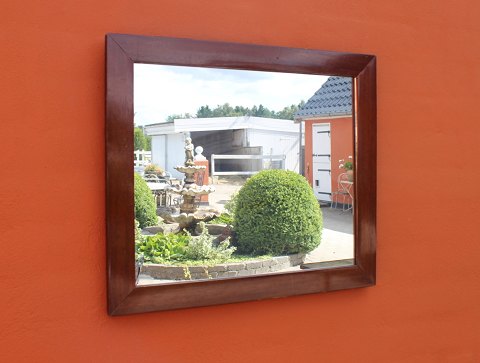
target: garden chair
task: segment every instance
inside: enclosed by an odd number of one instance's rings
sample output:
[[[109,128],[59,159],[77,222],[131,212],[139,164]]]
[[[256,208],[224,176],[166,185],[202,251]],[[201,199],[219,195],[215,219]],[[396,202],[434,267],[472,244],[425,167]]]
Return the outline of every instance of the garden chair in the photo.
[[[157,175],[153,174],[146,174],[148,175],[144,175],[143,178],[146,182],[160,182],[160,178]]]
[[[171,185],[171,183],[169,179],[165,178],[160,176],[160,177],[154,174],[150,174],[143,176],[143,178],[147,183],[158,183]]]
[[[168,180],[165,179],[154,174],[149,174],[142,177],[148,183],[154,183],[153,185],[151,184],[149,186],[154,196],[156,205],[159,206],[166,206],[171,204],[171,199],[167,192],[164,188],[171,185]]]
[[[342,211],[346,211],[352,208],[348,206],[353,204],[353,199],[350,192],[349,187],[347,187],[345,183],[341,182],[349,182],[349,177],[347,173],[343,173],[338,176],[337,181],[337,190],[332,193],[332,197],[331,208],[337,208],[338,206],[338,201],[339,197],[342,197]],[[351,184],[350,187],[351,189]],[[334,206],[335,203],[335,207]]]

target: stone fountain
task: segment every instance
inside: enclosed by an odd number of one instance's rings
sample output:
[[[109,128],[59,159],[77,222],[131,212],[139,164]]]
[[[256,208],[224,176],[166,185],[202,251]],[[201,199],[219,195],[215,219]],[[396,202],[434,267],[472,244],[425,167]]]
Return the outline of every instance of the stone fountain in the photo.
[[[191,138],[187,137],[185,141],[185,164],[175,167],[176,170],[185,175],[185,177],[182,184],[175,187],[168,187],[167,192],[178,194],[182,196],[182,202],[179,207],[181,212],[178,214],[167,211],[160,211],[159,215],[167,222],[178,223],[180,228],[185,228],[194,225],[199,222],[203,221],[207,221],[219,215],[219,212],[214,210],[199,210],[195,202],[196,196],[207,195],[215,191],[213,186],[206,185],[200,186],[195,183],[195,173],[205,170],[206,166],[195,165],[193,153],[194,147]]]

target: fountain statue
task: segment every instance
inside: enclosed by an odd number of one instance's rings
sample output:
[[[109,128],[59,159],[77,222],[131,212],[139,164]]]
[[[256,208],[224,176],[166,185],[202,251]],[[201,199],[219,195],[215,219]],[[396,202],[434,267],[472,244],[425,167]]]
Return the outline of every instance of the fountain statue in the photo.
[[[194,146],[190,137],[187,137],[185,141],[185,166],[193,166],[195,165],[194,161],[193,152]],[[175,168],[175,169],[179,170],[176,168]]]
[[[178,194],[182,196],[182,202],[180,205],[180,214],[175,215],[166,211],[161,211],[160,215],[166,222],[175,222],[180,224],[180,228],[185,228],[195,224],[201,221],[206,221],[213,218],[219,214],[218,211],[210,210],[198,210],[195,200],[197,196],[207,195],[215,191],[214,187],[209,185],[204,185],[200,186],[195,183],[195,173],[201,172],[205,170],[207,166],[199,165],[195,165],[193,153],[194,147],[191,138],[187,137],[185,141],[185,160],[184,165],[176,166],[175,169],[181,173],[185,174],[183,184],[175,187],[168,187],[167,192]]]

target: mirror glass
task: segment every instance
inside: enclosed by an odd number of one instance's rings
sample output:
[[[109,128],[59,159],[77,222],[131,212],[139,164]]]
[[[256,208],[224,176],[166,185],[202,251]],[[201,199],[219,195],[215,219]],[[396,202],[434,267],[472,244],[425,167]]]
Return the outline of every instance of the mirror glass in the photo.
[[[352,78],[344,77],[224,69],[134,64],[134,164],[137,285],[174,283],[179,281],[242,277],[307,269],[333,268],[354,265],[353,207],[354,203],[354,147],[352,109]]]

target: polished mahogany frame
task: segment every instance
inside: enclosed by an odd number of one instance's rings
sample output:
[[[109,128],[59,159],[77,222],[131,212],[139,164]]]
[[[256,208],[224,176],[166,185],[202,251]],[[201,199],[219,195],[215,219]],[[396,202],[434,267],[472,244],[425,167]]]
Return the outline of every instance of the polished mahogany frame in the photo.
[[[368,55],[245,44],[228,43],[159,37],[116,34],[107,34],[106,39],[106,205],[108,296],[108,314],[117,315],[237,302],[370,286],[375,284],[376,268],[376,60],[374,56]],[[134,63],[142,63],[202,67],[344,76],[353,78],[354,158],[355,170],[354,197],[355,262],[353,266],[270,274],[254,276],[202,281],[189,281],[149,286],[136,286],[135,276],[134,241],[133,119],[133,80]]]

